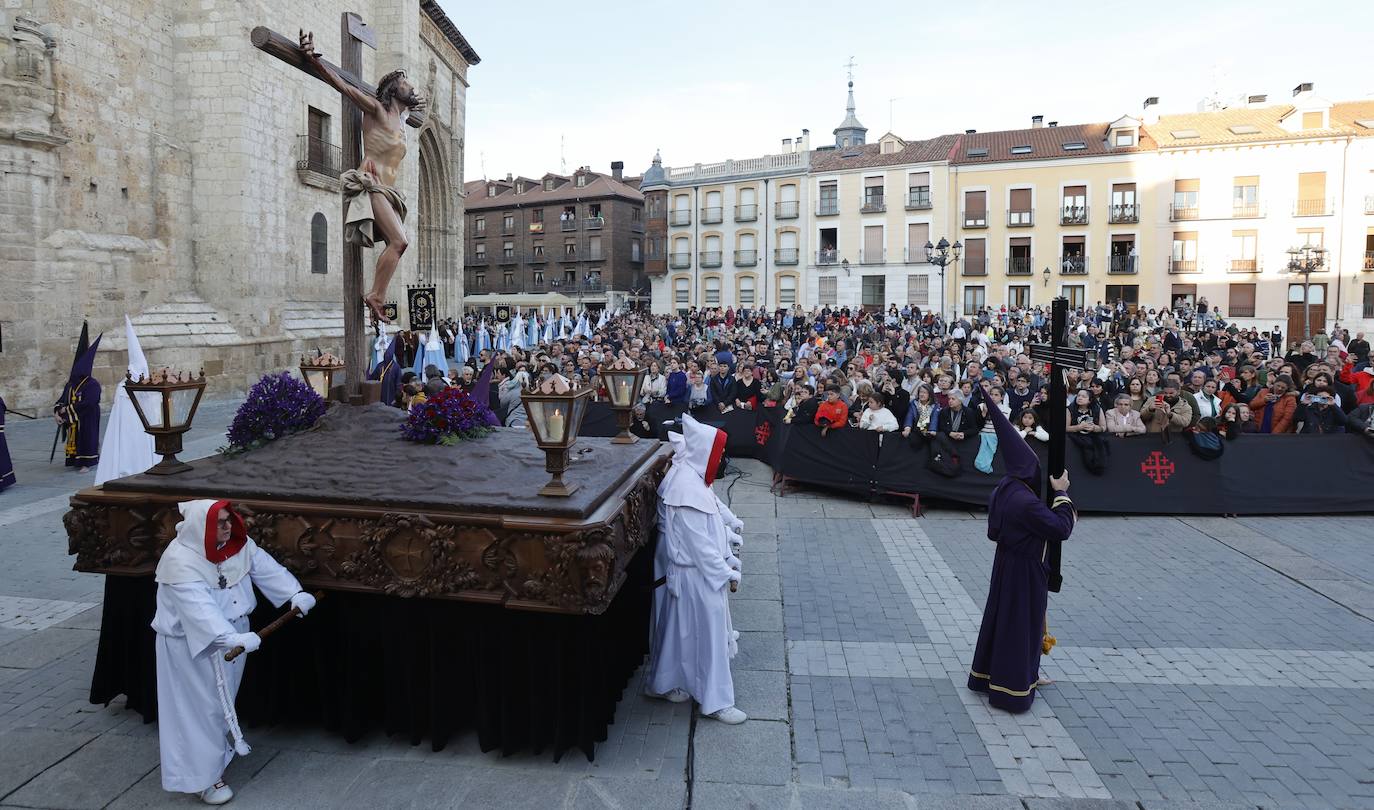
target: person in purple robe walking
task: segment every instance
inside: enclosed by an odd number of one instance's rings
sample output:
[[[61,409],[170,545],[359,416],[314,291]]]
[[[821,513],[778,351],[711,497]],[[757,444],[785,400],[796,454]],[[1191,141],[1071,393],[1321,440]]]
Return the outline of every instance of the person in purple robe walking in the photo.
[[[15,483],[16,481],[5,435],[5,419],[7,408],[4,399],[0,396],[0,491],[4,490]]]
[[[997,407],[988,408],[998,437],[998,452],[1003,458],[1006,473],[989,499],[988,538],[997,544],[988,595],[968,678],[968,689],[988,694],[991,705],[1013,713],[1025,712],[1031,708],[1037,687],[1048,682],[1040,679],[1039,668],[1045,636],[1049,568],[1047,554],[1049,542],[1068,540],[1078,517],[1068,493],[1069,481],[1067,472],[1049,480],[1056,496],[1048,507],[1038,493],[1040,474],[1038,458]]]
[[[396,364],[398,344],[398,338],[393,337],[380,360],[369,373],[368,380],[381,381],[379,401],[383,404],[394,406],[398,405],[400,369]]]
[[[100,417],[101,387],[91,375],[96,354],[103,334],[97,338],[82,355],[75,360],[61,396],[54,406],[54,416],[60,424],[66,425],[65,465],[81,471],[93,470],[98,464],[100,449]]]

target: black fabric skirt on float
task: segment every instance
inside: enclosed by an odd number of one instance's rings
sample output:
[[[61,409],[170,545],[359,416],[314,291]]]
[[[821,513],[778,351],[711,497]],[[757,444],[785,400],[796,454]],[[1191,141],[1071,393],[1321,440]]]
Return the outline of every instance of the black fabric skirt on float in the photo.
[[[292,722],[321,726],[353,743],[373,729],[405,737],[415,746],[427,737],[437,752],[455,735],[474,729],[482,752],[552,751],[556,760],[573,747],[593,760],[596,743],[604,741],[622,691],[648,651],[653,545],[640,550],[628,567],[626,580],[607,611],[600,616],[549,614],[445,600],[413,599],[333,591],[303,620],[291,621],[249,656],[238,700],[241,720],[250,727]],[[107,576],[101,634],[90,694],[91,703],[107,704],[123,693],[128,706],[152,723],[157,714],[154,636],[150,626],[155,610],[156,584],[151,577]],[[251,626],[261,628],[281,613],[260,595]]]

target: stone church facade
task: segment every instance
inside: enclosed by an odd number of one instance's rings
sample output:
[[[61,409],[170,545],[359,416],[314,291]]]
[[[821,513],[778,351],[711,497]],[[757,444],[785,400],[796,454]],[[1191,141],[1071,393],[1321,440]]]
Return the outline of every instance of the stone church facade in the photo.
[[[132,317],[151,365],[205,370],[213,391],[241,391],[266,372],[294,367],[305,350],[342,350],[341,205],[338,190],[341,97],[322,83],[252,47],[248,33],[260,24],[293,38],[301,27],[315,32],[317,48],[329,61],[339,61],[341,11],[355,11],[376,31],[377,50],[364,47],[363,79],[373,82],[390,69],[403,68],[430,103],[424,127],[407,130],[407,153],[399,186],[409,201],[411,245],[388,292],[406,323],[406,285],[436,286],[439,314],[458,313],[462,294],[463,158],[467,72],[479,57],[434,0],[295,0],[290,3],[244,3],[227,0],[22,0],[0,10],[0,291],[0,388],[14,407],[31,407],[52,401],[64,380],[83,317],[106,336],[96,367],[99,381],[112,384],[125,368],[123,315]],[[364,251],[367,284],[376,253]]]

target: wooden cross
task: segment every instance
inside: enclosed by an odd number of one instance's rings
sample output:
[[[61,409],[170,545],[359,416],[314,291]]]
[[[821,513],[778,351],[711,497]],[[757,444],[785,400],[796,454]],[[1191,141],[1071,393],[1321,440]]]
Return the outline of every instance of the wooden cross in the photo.
[[[1051,326],[1051,339],[1049,344],[1031,344],[1030,355],[1032,359],[1048,363],[1048,373],[1050,384],[1050,419],[1046,428],[1049,434],[1048,457],[1049,477],[1056,477],[1064,472],[1066,449],[1066,385],[1062,371],[1067,368],[1087,369],[1095,359],[1095,352],[1089,349],[1074,348],[1066,345],[1068,301],[1063,297],[1056,297],[1052,303]],[[1058,592],[1063,584],[1060,570],[1062,547],[1061,542],[1049,542],[1046,561],[1050,564],[1049,591]],[[1047,483],[1044,493],[1047,504],[1052,505],[1054,493]]]
[[[343,354],[346,361],[343,401],[358,405],[363,402],[362,387],[368,355],[364,340],[364,315],[362,302],[363,270],[362,247],[343,240],[342,272],[343,276],[344,347]],[[355,13],[345,11],[341,16],[341,66],[329,65],[344,81],[368,94],[375,94],[375,89],[361,79],[363,45],[377,49],[376,33]],[[324,82],[313,62],[300,48],[298,42],[260,25],[251,31],[250,40],[255,47]],[[350,169],[358,166],[362,156],[362,113],[347,96],[342,96],[341,164]],[[423,124],[424,117],[412,111],[406,118],[407,125],[417,128]],[[344,222],[341,203],[340,224]]]

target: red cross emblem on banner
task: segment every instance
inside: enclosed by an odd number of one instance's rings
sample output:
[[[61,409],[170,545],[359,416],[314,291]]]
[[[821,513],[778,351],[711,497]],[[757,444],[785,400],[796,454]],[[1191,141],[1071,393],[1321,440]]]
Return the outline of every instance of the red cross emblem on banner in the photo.
[[[1142,474],[1151,479],[1155,485],[1163,485],[1175,471],[1175,464],[1161,451],[1153,451],[1140,465]]]
[[[771,435],[771,427],[769,423],[764,421],[757,426],[754,432],[756,443],[760,446],[765,446]]]

